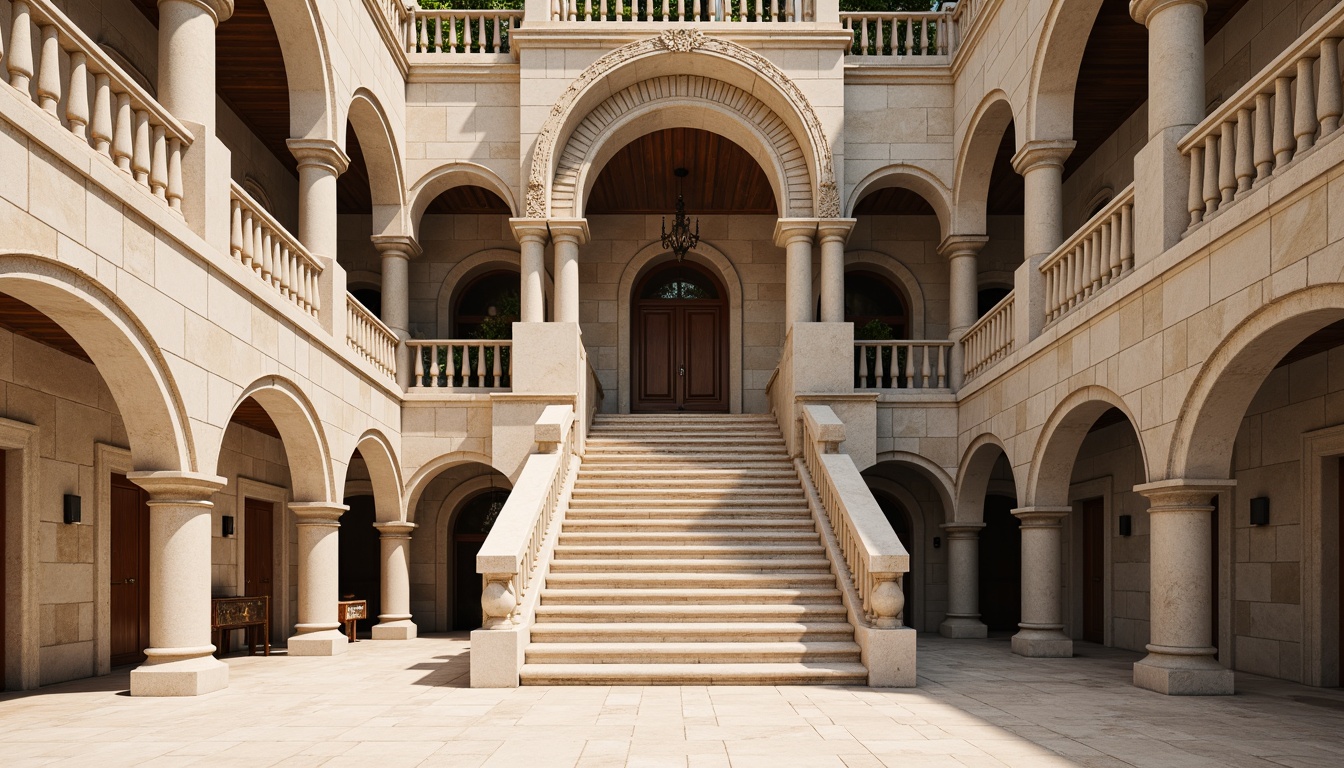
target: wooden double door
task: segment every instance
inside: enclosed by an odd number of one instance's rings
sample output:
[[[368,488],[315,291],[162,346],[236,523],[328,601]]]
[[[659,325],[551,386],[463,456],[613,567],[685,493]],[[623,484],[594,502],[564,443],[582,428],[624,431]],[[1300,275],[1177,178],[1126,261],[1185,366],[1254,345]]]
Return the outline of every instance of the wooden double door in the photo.
[[[716,279],[698,266],[686,262],[673,263],[652,272],[641,282],[632,305],[632,412],[683,411],[728,412],[728,311],[724,292]]]

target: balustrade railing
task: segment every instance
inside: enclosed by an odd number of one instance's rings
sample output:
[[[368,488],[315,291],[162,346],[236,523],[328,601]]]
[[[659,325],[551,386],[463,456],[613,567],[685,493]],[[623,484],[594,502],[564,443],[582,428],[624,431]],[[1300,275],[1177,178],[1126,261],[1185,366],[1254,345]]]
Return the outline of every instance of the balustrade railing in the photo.
[[[1134,266],[1133,217],[1135,187],[1131,184],[1091,218],[1057,250],[1041,264],[1040,269],[1045,281],[1045,322],[1050,322],[1066,314],[1114,281],[1129,273]]]
[[[442,9],[428,10],[414,7],[408,29],[407,53],[434,53],[449,54],[480,53],[510,53],[510,33],[522,24],[523,10],[472,10]]]
[[[11,11],[10,29],[0,31],[0,55],[4,56],[9,85],[34,103],[51,118],[180,215],[183,187],[181,153],[194,141],[191,133],[126,73],[49,0],[15,0],[9,4]]]
[[[1013,350],[1015,338],[1014,322],[1015,302],[1014,292],[1010,293],[976,322],[960,340],[963,347],[964,380],[968,381],[1010,354]]]
[[[909,555],[879,506],[850,456],[838,451],[845,438],[845,426],[830,407],[822,405],[803,406],[802,441],[803,447],[801,463],[816,492],[841,554],[853,587],[859,597],[863,617],[874,627],[886,629],[901,627],[904,604],[902,581],[909,568]]]
[[[476,557],[477,572],[482,575],[483,587],[481,602],[485,630],[512,629],[518,622],[518,608],[528,596],[528,589],[538,577],[549,532],[556,523],[575,450],[576,431],[575,414],[572,406],[551,405],[546,407],[535,425],[538,452],[529,456],[507,500]]]
[[[350,347],[364,359],[392,380],[396,380],[396,363],[398,340],[394,332],[375,316],[354,296],[347,292],[347,341]]]
[[[512,352],[510,340],[428,340],[412,339],[406,341],[411,357],[411,389],[503,389],[511,386]]]
[[[952,345],[951,341],[889,341],[855,340],[855,389],[944,389],[948,387],[949,358]]]
[[[319,280],[324,268],[265,208],[248,195],[238,183],[230,181],[231,223],[230,248],[232,257],[244,266],[250,268],[259,279],[270,285],[283,297],[310,315],[317,316],[321,309]]]
[[[1188,199],[1191,229],[1225,209],[1318,144],[1337,135],[1344,112],[1344,96],[1341,92],[1340,43],[1344,35],[1344,4],[1336,4],[1324,17],[1181,140],[1178,148],[1188,159],[1191,172]]]
[[[910,57],[945,55],[953,53],[953,37],[951,27],[951,13],[946,11],[932,12],[841,12],[840,17],[845,29],[852,32],[854,40],[848,52],[850,56],[863,57],[897,56]]]
[[[781,22],[810,21],[815,18],[814,0],[699,0],[551,0],[550,21],[595,22]]]

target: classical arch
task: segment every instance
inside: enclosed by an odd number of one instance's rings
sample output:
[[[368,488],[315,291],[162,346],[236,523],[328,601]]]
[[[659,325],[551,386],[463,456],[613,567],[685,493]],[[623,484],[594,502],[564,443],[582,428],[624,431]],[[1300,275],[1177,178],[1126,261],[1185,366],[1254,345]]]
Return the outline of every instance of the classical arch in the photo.
[[[441,503],[433,522],[435,550],[434,570],[435,578],[435,632],[446,632],[452,630],[452,584],[448,576],[454,569],[453,535],[454,525],[463,506],[474,497],[493,488],[512,490],[511,482],[491,466],[484,465],[492,474],[469,478],[453,488]]]
[[[412,235],[418,236],[421,221],[430,204],[439,196],[454,188],[464,186],[476,186],[486,189],[500,197],[509,208],[512,216],[519,216],[519,210],[513,190],[496,172],[481,164],[463,161],[445,164],[426,173],[415,183],[410,193],[410,223]]]
[[[1205,361],[1190,388],[1174,427],[1170,456],[1164,468],[1166,477],[1157,477],[1158,471],[1149,470],[1155,479],[1223,479],[1229,476],[1235,439],[1246,412],[1265,379],[1284,355],[1317,330],[1344,319],[1344,284],[1331,284],[1308,288],[1289,294],[1262,307],[1238,324]]]
[[[1009,457],[1006,446],[998,437],[990,433],[984,433],[974,439],[964,453],[959,465],[960,469],[955,492],[957,501],[955,507],[949,511],[948,522],[984,523],[984,502],[990,488],[993,470],[1000,457]],[[1022,499],[1020,482],[1017,476],[1017,469],[1013,468],[1016,498]]]
[[[1122,412],[1135,432],[1145,476],[1149,474],[1147,456],[1139,426],[1128,403],[1112,391],[1102,386],[1090,385],[1073,391],[1060,402],[1041,430],[1028,472],[1025,496],[1028,506],[1068,506],[1070,481],[1079,449],[1094,423],[1104,413],[1113,408]]]
[[[368,470],[371,494],[374,498],[376,517],[378,523],[404,521],[406,517],[402,501],[402,488],[400,464],[392,444],[383,433],[377,430],[369,430],[360,437],[356,447]]]
[[[869,174],[858,184],[850,195],[845,208],[845,216],[852,217],[860,201],[870,193],[889,188],[902,188],[917,193],[930,204],[938,218],[942,237],[947,237],[952,225],[952,206],[953,194],[943,181],[925,169],[913,165],[898,163],[881,168]]]
[[[1103,0],[1054,0],[1046,17],[1034,58],[1028,95],[1028,108],[1026,116],[1026,136],[1028,141],[1043,140],[1068,140],[1073,138],[1073,114],[1078,75],[1085,50]]]
[[[903,614],[904,624],[921,631],[927,629],[928,586],[933,580],[933,565],[929,561],[926,544],[929,537],[928,530],[930,517],[918,499],[899,481],[880,475],[865,475],[863,479],[871,492],[884,494],[897,502],[905,511],[910,523],[910,540],[901,540],[910,557],[910,569],[905,580],[906,604]]]
[[[845,272],[860,270],[867,270],[881,274],[899,288],[909,303],[909,337],[913,339],[925,339],[925,297],[918,280],[910,270],[896,258],[878,251],[865,249],[857,249],[845,253],[844,260]],[[816,305],[820,297],[820,269],[819,265],[813,269],[813,305]]]
[[[1009,127],[1015,125],[1013,105],[1004,91],[997,90],[986,95],[973,115],[957,156],[954,187],[954,231],[960,234],[984,235],[987,230],[987,200],[994,163],[1000,143]],[[1023,145],[1020,129],[1015,137],[1017,146]]]
[[[373,235],[402,235],[410,230],[402,219],[405,208],[405,188],[399,144],[384,109],[375,96],[368,89],[361,88],[355,92],[348,109],[348,120],[357,136],[367,166],[373,209]]]
[[[501,248],[490,248],[472,254],[455,264],[441,283],[437,297],[437,330],[440,338],[448,338],[457,330],[452,328],[454,310],[464,288],[476,277],[492,271],[511,271],[518,274],[520,256],[517,250]],[[554,294],[554,283],[550,273],[543,269],[544,289],[548,307]]]
[[[422,465],[405,483],[406,518],[408,522],[415,522],[415,512],[426,487],[443,471],[456,466],[472,463],[480,464],[498,472],[489,456],[472,451],[455,451],[435,458]]]
[[[335,488],[334,477],[328,444],[323,426],[311,401],[294,383],[280,376],[266,376],[244,389],[230,410],[231,415],[244,401],[251,398],[264,409],[277,428],[285,451],[294,502],[316,502],[339,501],[341,493]],[[216,447],[216,462],[221,451]]]
[[[741,280],[734,265],[724,254],[711,245],[702,241],[685,256],[686,260],[705,266],[716,274],[728,294],[729,320],[729,412],[742,413],[743,324],[743,292]],[[673,260],[674,256],[659,243],[651,243],[635,254],[628,263],[622,275],[617,292],[618,308],[618,343],[617,351],[618,383],[618,413],[629,413],[631,406],[631,325],[632,295],[639,278],[653,268]]]
[[[290,136],[296,138],[339,140],[340,135],[333,78],[330,72],[330,58],[319,10],[320,0],[264,0],[278,38],[282,42],[281,49],[289,91],[290,111]]]
[[[0,256],[0,291],[33,306],[62,327],[90,357],[111,393],[126,429],[137,470],[197,471],[198,463],[188,415],[166,360],[143,324],[117,298],[81,274],[57,262],[34,253],[22,252]]]
[[[781,216],[839,217],[840,209],[830,148],[823,126],[802,90],[774,64],[756,52],[731,41],[708,37],[698,30],[678,28],[625,45],[596,60],[560,95],[539,135],[532,158],[525,211],[529,218],[582,213],[583,174],[604,162],[601,152],[613,153],[621,144],[657,128],[686,126],[715,129],[747,150],[768,170],[775,167],[775,185]],[[648,78],[646,58],[661,57],[657,70],[679,72],[672,76]],[[797,158],[779,150],[785,147],[797,147]],[[795,190],[786,179],[807,182]]]
[[[888,451],[877,454],[875,466],[889,462],[904,466],[912,469],[929,481],[936,491],[945,510],[953,510],[955,495],[955,483],[946,470],[927,458],[915,453],[904,451]],[[866,471],[872,467],[860,467],[861,471]]]

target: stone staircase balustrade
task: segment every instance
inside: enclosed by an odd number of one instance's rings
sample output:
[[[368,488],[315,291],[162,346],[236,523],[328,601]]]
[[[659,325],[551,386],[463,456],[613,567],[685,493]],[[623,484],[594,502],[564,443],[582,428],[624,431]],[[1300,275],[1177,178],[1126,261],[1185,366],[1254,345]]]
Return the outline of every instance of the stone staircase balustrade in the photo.
[[[1049,323],[1067,314],[1113,282],[1128,274],[1134,267],[1134,225],[1133,218],[1135,189],[1132,183],[1093,216],[1039,266],[1045,281],[1045,322]]]
[[[347,292],[347,341],[351,348],[388,378],[395,382],[397,370],[396,361],[398,339],[394,332],[368,310],[356,297]]]
[[[264,283],[268,283],[283,297],[297,306],[304,312],[316,317],[321,309],[319,282],[323,267],[294,236],[289,233],[262,205],[254,200],[237,182],[230,181],[231,222],[230,251],[233,258],[253,271]]]
[[[949,358],[952,347],[951,341],[889,341],[855,340],[856,360],[855,389],[947,389]]]

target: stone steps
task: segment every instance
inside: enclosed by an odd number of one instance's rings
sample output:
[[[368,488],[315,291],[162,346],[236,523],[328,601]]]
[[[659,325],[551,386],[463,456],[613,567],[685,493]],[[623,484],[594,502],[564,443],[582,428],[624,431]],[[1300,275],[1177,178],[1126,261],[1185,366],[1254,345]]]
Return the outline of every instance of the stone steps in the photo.
[[[851,661],[856,649],[854,642],[741,642],[591,643],[543,643],[530,651],[531,658],[541,664],[727,664],[798,663],[829,660]]]
[[[575,623],[554,621],[535,623],[531,630],[532,644],[555,642],[622,642],[635,643],[682,642],[853,642],[853,628],[848,622],[669,622]]]
[[[752,536],[764,536],[815,530],[811,517],[799,515],[796,519],[778,516],[771,518],[746,518],[742,517],[724,518],[718,516],[692,517],[614,517],[607,515],[594,517],[568,519],[561,537],[589,534],[621,533],[651,536],[661,533],[674,533],[679,532],[714,535],[738,534]]]
[[[840,592],[833,587],[795,588],[782,587],[766,588],[728,588],[724,587],[678,588],[642,588],[638,587],[616,588],[568,588],[555,585],[541,591],[541,605],[579,605],[586,604],[655,605],[687,604],[698,605],[723,604],[792,604],[831,603],[840,598]]]
[[[720,590],[739,588],[790,590],[807,586],[826,587],[835,586],[835,577],[830,571],[805,573],[795,572],[782,574],[769,572],[730,572],[708,573],[703,572],[621,573],[604,572],[594,573],[553,571],[547,578],[547,589],[587,588],[608,590],[615,600],[617,590],[631,588],[709,589]]]

